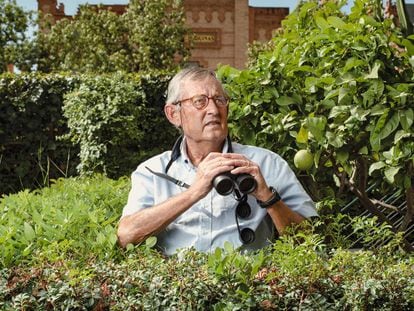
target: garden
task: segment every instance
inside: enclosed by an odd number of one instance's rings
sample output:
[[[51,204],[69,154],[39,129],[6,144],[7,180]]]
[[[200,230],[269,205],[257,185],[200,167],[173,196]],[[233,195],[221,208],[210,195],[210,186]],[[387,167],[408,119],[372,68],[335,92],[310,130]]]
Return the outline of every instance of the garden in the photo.
[[[403,1],[397,1],[398,19],[383,10],[380,2],[375,0],[356,0],[349,14],[342,12],[343,1],[303,1],[284,21],[269,43],[250,45],[247,69],[239,70],[223,64],[216,71],[231,98],[229,123],[232,140],[267,148],[276,152],[287,160],[316,204],[320,216],[299,232],[291,229],[261,251],[243,253],[229,245],[208,254],[189,249],[167,258],[157,251],[155,236],[138,245],[121,249],[117,243],[117,225],[130,188],[130,174],[141,161],[171,147],[178,133],[163,116],[164,91],[176,68],[166,66],[166,59],[146,68],[105,72],[78,71],[82,68],[97,68],[78,64],[68,71],[68,63],[56,62],[46,69],[15,74],[2,73],[0,80],[0,310],[410,310],[414,309],[414,184],[414,38],[412,24],[405,17]],[[107,68],[124,65],[127,53],[120,58],[108,58]],[[40,40],[52,52],[54,31]],[[65,24],[54,30],[59,33],[72,26]],[[123,28],[113,16],[107,16],[119,28]],[[68,57],[63,60],[75,62],[81,57]],[[143,54],[136,64],[151,58]],[[306,154],[307,160],[298,160],[298,154]]]

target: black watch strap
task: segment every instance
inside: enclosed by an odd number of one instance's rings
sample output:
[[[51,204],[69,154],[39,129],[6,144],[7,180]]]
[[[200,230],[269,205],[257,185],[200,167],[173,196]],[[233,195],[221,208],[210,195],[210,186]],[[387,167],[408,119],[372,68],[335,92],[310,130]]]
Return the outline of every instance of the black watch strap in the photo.
[[[281,200],[281,198],[279,194],[274,187],[269,187],[269,191],[270,189],[272,193],[272,195],[269,199],[269,200],[262,202],[264,201],[257,200],[257,202],[261,208],[267,208],[271,206]]]

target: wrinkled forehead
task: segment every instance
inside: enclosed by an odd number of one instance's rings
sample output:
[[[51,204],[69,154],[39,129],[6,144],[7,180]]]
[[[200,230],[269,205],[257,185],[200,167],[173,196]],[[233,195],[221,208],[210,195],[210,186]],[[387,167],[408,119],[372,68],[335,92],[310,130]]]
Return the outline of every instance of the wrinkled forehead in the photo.
[[[209,75],[195,78],[188,77],[182,80],[180,84],[180,92],[181,96],[192,96],[197,94],[216,95],[225,95],[223,88],[220,82],[213,76]]]

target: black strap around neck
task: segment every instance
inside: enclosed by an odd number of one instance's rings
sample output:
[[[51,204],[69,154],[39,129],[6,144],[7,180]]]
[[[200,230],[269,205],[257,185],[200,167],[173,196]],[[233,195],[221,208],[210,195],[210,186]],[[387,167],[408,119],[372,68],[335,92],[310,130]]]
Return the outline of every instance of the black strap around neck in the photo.
[[[165,174],[167,174],[169,169],[174,161],[175,161],[180,157],[181,153],[181,144],[183,140],[183,135],[181,135],[176,141],[173,146],[171,156],[169,161],[165,169]],[[227,136],[228,148],[228,153],[233,153],[232,143],[229,135]]]
[[[168,170],[174,161],[178,159],[181,154],[181,144],[184,136],[180,136],[175,143],[172,150],[171,157],[166,167],[165,172],[165,173],[156,172],[150,169],[149,167],[145,166],[145,168],[153,174],[157,176],[165,179],[179,186],[180,187],[189,188],[190,186],[184,182],[177,179],[167,174]],[[233,152],[232,144],[231,143],[230,136],[227,137],[228,145],[228,152],[231,153]]]
[[[174,161],[178,159],[181,154],[181,144],[183,140],[183,135],[181,135],[176,141],[173,146],[172,150],[171,157],[165,169],[165,174],[167,174],[170,167]]]
[[[171,182],[172,182],[180,187],[189,188],[190,186],[184,182],[176,179],[173,177],[163,173],[156,172],[150,169],[149,167],[145,166],[145,168],[153,174],[157,176],[165,179]]]

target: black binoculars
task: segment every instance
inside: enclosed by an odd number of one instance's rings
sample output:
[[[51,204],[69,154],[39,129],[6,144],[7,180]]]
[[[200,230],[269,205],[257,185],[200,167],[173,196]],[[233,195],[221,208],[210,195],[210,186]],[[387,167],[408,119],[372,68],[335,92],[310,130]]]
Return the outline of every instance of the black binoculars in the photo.
[[[216,176],[213,180],[213,185],[216,190],[219,194],[224,196],[230,194],[236,189],[242,194],[248,194],[254,191],[257,185],[256,181],[252,175],[248,174],[243,174],[235,175],[227,172]]]

